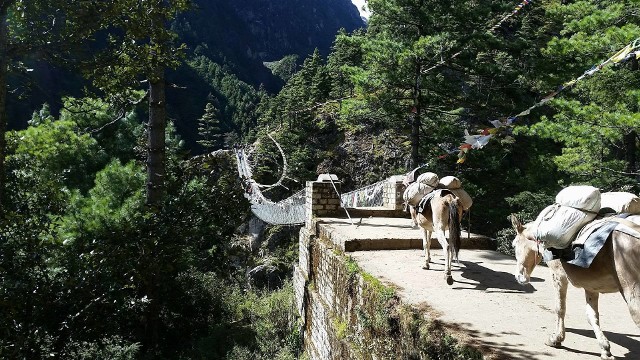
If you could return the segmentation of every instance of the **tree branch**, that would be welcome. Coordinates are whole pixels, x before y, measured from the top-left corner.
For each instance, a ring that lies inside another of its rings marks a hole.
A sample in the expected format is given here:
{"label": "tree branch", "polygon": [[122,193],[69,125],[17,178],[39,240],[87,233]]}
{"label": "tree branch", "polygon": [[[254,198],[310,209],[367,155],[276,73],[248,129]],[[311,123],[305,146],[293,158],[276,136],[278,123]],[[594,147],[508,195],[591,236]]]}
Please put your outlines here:
{"label": "tree branch", "polygon": [[601,166],[601,168],[606,170],[620,175],[631,176],[640,176],[640,172],[627,172],[616,170],[603,166]]}
{"label": "tree branch", "polygon": [[[127,113],[125,106],[124,104],[120,109],[120,113],[116,118],[100,127],[96,129],[88,130],[87,132],[91,134],[97,133],[101,131],[107,127],[112,125],[114,124],[123,118],[124,118]],[[139,104],[145,99],[148,97],[149,93],[147,90],[144,95],[140,97],[140,99],[133,101],[128,100],[127,103],[133,107],[137,106]]]}

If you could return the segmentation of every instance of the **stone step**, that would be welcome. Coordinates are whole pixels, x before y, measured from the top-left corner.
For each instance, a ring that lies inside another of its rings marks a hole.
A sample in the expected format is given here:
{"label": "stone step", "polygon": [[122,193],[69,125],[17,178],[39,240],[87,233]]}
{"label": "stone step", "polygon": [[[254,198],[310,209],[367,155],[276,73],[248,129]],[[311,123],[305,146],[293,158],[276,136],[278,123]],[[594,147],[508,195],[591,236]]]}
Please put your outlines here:
{"label": "stone step", "polygon": [[[346,252],[378,250],[422,249],[422,237],[420,229],[412,226],[412,221],[408,218],[382,217],[352,217],[353,224],[348,218],[318,218],[315,223],[317,234],[332,242],[340,249]],[[462,249],[495,249],[497,243],[489,237],[462,231]],[[440,248],[439,242],[433,237],[431,243],[431,248]]]}

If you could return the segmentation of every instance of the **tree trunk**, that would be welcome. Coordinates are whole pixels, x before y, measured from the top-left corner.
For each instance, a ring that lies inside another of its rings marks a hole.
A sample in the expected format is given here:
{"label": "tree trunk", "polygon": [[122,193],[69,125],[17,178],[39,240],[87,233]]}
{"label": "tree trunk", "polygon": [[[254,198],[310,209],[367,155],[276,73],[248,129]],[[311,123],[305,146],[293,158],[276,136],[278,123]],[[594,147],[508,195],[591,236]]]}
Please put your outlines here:
{"label": "tree trunk", "polygon": [[[632,174],[638,169],[637,164],[637,154],[636,139],[639,133],[635,130],[631,130],[629,133],[624,135],[624,147],[625,151],[626,171],[629,173],[631,177],[638,178],[638,176]],[[638,59],[634,56],[631,61],[631,70],[637,71],[639,68]]]}
{"label": "tree trunk", "polygon": [[413,107],[411,110],[413,114],[411,140],[412,145],[411,154],[411,164],[413,170],[419,166],[419,152],[420,140],[421,118],[420,89],[421,65],[417,61],[415,71],[415,82],[413,92]]}
{"label": "tree trunk", "polygon": [[419,151],[420,134],[421,120],[418,112],[417,111],[411,115],[413,115],[412,123],[411,142],[412,146],[411,153],[411,168],[414,169],[419,166]]}
{"label": "tree trunk", "polygon": [[165,140],[166,118],[165,83],[164,69],[157,69],[149,80],[149,107],[147,161],[147,188],[146,205],[153,207],[158,207],[161,203],[164,193],[165,163]]}
{"label": "tree trunk", "polygon": [[636,145],[637,131],[633,130],[626,134],[624,136],[625,160],[626,164],[626,172],[630,174],[631,177],[636,177],[634,174],[637,169]]}
{"label": "tree trunk", "polygon": [[6,137],[7,122],[8,122],[6,109],[7,91],[7,78],[9,61],[8,48],[7,7],[3,6],[0,10],[0,215],[4,213],[5,168],[6,146]]}

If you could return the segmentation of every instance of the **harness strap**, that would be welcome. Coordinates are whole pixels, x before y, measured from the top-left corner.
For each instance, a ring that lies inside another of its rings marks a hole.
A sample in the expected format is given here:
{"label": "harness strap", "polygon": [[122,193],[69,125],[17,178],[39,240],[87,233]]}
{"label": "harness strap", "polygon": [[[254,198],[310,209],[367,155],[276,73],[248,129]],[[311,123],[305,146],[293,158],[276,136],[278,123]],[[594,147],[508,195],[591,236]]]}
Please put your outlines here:
{"label": "harness strap", "polygon": [[425,209],[429,206],[430,202],[433,198],[438,190],[434,190],[423,196],[416,207],[416,211],[421,214],[423,214]]}

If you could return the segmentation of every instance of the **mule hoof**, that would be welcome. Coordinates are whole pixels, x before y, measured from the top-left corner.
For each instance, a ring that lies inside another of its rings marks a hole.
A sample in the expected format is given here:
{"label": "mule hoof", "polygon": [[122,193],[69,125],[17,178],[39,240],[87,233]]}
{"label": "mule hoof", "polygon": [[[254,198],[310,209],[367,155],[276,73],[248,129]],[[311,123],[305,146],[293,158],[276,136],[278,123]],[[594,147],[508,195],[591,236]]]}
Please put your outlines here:
{"label": "mule hoof", "polygon": [[448,276],[446,280],[448,285],[452,285],[453,283],[454,282],[452,277],[450,276]]}
{"label": "mule hoof", "polygon": [[554,340],[550,339],[547,339],[544,344],[550,347],[558,348],[561,347],[561,341]]}
{"label": "mule hoof", "polygon": [[601,358],[603,360],[615,360],[615,357],[610,354],[609,355],[603,354],[602,353]]}
{"label": "mule hoof", "polygon": [[429,270],[430,268],[430,267],[429,263],[425,263],[424,265],[423,263],[422,269]]}

